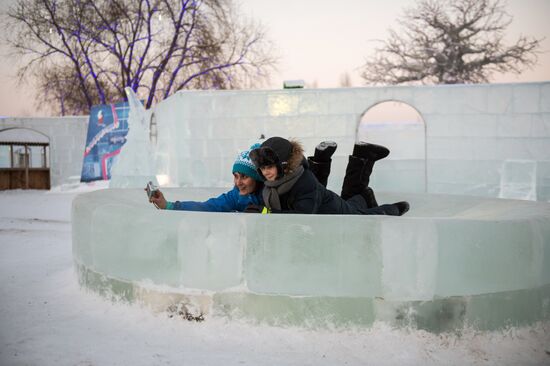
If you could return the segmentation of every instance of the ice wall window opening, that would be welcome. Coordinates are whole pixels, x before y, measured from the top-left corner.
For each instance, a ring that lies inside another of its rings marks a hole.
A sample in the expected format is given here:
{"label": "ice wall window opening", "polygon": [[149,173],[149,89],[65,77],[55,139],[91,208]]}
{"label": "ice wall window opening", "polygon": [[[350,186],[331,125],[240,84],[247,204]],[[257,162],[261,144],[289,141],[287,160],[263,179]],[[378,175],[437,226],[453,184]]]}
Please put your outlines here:
{"label": "ice wall window opening", "polygon": [[370,184],[379,190],[409,192],[427,192],[427,174],[426,125],[421,115],[412,105],[396,100],[390,100],[378,103],[368,108],[361,117],[358,125],[356,137],[358,141],[365,141],[371,143],[383,145],[389,148],[391,152],[387,158],[378,162]]}

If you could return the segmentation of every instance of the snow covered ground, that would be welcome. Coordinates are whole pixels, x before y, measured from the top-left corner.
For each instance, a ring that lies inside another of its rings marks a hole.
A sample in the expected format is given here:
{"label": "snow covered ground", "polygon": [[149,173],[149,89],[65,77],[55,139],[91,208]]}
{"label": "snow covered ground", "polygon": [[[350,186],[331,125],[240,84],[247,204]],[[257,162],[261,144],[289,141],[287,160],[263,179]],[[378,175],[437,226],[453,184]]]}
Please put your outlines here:
{"label": "snow covered ground", "polygon": [[102,185],[88,186],[82,185],[67,190],[37,191],[0,191],[0,365],[71,365],[75,366],[122,365],[421,365],[550,365],[550,322],[540,323],[533,326],[494,332],[463,331],[461,335],[451,334],[436,335],[412,329],[393,329],[384,324],[377,324],[371,329],[336,329],[310,330],[299,328],[283,328],[212,318],[200,323],[170,317],[165,313],[154,313],[138,306],[112,302],[79,288],[72,265],[70,211],[72,199],[81,191],[100,188]]}

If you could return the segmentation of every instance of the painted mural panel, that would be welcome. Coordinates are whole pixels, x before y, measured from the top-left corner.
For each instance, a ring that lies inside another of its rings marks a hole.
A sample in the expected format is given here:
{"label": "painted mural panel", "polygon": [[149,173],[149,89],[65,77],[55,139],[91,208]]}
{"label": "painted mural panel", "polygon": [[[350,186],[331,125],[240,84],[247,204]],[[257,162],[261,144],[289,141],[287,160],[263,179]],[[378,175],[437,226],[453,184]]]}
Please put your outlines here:
{"label": "painted mural panel", "polygon": [[84,158],[81,176],[81,182],[87,182],[101,180],[110,180],[110,175],[111,167],[116,157],[119,153],[126,140],[126,136],[128,132],[128,119],[129,107],[127,102],[115,103],[117,104],[99,105],[93,106],[90,113]]}

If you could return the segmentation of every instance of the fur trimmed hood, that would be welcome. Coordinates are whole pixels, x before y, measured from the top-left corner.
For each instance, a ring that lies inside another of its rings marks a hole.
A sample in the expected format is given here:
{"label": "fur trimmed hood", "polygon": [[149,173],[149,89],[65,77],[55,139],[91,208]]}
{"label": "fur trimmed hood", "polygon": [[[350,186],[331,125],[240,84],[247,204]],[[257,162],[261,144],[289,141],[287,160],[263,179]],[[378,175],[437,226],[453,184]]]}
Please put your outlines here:
{"label": "fur trimmed hood", "polygon": [[292,146],[292,151],[288,161],[287,169],[291,172],[293,171],[301,165],[302,165],[305,158],[304,155],[304,151],[303,147],[299,141],[295,140],[291,140],[289,141]]}
{"label": "fur trimmed hood", "polygon": [[289,140],[279,137],[272,137],[263,142],[259,148],[255,149],[250,152],[250,158],[258,169],[264,166],[273,165],[277,166],[279,177],[291,173],[302,164],[305,158],[303,154],[304,152],[302,144],[295,140]]}

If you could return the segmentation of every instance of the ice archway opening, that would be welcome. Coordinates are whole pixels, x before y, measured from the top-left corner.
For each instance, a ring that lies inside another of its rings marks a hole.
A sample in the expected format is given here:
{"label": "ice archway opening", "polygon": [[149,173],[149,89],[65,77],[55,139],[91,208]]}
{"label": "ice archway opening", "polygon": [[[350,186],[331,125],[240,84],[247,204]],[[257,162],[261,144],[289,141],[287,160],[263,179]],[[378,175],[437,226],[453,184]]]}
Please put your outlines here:
{"label": "ice archway opening", "polygon": [[427,163],[426,124],[419,111],[409,104],[398,100],[389,100],[376,103],[368,108],[361,116],[357,128],[356,140],[370,142],[388,147],[391,152],[389,156],[376,164],[376,173],[372,176],[371,184],[374,189],[395,192],[427,192]]}

